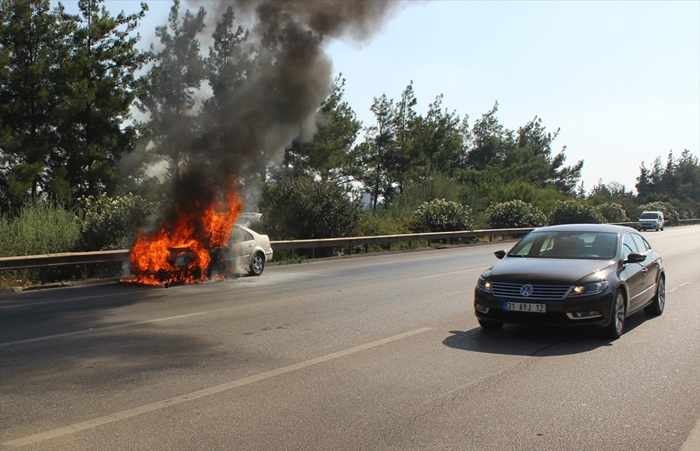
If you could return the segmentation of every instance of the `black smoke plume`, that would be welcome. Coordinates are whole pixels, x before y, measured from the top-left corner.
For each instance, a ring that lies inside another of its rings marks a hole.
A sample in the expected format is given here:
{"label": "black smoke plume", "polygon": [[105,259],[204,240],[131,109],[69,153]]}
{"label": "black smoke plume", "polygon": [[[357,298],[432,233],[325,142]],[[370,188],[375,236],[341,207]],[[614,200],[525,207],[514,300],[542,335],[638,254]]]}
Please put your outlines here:
{"label": "black smoke plume", "polygon": [[[241,62],[240,69],[243,75],[235,90],[222,98],[216,108],[204,113],[213,116],[204,118],[203,124],[216,124],[216,129],[207,131],[192,147],[187,166],[178,178],[178,184],[175,188],[175,203],[187,209],[187,204],[206,204],[208,196],[216,195],[217,187],[223,190],[232,179],[255,172],[262,173],[265,164],[274,160],[294,139],[311,137],[315,131],[316,110],[331,92],[333,76],[332,62],[324,51],[324,43],[331,39],[349,38],[358,41],[367,41],[396,8],[398,1],[354,0],[239,0],[232,2],[219,1],[190,3],[207,8],[208,21],[218,21],[229,7],[244,21],[249,32],[244,45],[249,59]],[[204,30],[211,33],[211,26]]]}

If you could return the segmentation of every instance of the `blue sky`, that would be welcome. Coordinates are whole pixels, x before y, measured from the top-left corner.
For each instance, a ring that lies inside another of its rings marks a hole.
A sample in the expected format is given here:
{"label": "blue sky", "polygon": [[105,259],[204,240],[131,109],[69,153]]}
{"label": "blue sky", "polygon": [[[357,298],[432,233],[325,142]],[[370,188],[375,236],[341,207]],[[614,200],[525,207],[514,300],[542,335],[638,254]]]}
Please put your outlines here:
{"label": "blue sky", "polygon": [[[561,130],[552,150],[556,153],[566,146],[567,165],[584,159],[582,178],[588,190],[601,180],[605,183],[618,182],[633,190],[643,160],[649,168],[657,156],[665,162],[670,149],[678,157],[685,148],[697,156],[700,151],[700,1],[446,1],[410,1],[403,4],[367,42],[359,43],[348,40],[328,40],[327,49],[335,70],[347,79],[345,98],[365,125],[371,125],[374,119],[369,109],[374,98],[384,94],[397,101],[405,87],[412,81],[418,101],[416,112],[423,114],[437,95],[444,94],[443,106],[474,123],[498,101],[498,119],[504,127],[515,130],[538,115],[549,131]],[[147,1],[150,9],[139,30],[146,44],[152,41],[155,26],[165,24],[171,0]],[[107,0],[110,11],[134,12],[138,2]],[[182,3],[185,8],[207,3],[192,1]],[[68,6],[75,1],[63,1]]]}

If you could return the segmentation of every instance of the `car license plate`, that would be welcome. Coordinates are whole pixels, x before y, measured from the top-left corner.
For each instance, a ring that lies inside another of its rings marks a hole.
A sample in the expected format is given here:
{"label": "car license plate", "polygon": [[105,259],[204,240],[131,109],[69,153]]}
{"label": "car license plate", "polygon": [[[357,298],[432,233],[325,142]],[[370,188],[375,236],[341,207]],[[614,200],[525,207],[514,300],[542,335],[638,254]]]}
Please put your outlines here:
{"label": "car license plate", "polygon": [[506,311],[528,312],[539,313],[546,313],[546,304],[525,303],[513,302],[504,302],[504,307],[502,308]]}

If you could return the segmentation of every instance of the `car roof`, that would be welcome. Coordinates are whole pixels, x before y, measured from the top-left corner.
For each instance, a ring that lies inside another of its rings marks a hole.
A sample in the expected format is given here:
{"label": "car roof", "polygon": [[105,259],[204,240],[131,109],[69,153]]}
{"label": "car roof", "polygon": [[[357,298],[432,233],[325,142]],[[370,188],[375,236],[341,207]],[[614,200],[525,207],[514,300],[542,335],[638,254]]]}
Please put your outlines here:
{"label": "car roof", "polygon": [[622,234],[635,231],[633,228],[625,226],[610,224],[563,224],[561,225],[557,225],[537,228],[533,231],[543,232],[550,231],[575,232],[605,232],[609,233]]}

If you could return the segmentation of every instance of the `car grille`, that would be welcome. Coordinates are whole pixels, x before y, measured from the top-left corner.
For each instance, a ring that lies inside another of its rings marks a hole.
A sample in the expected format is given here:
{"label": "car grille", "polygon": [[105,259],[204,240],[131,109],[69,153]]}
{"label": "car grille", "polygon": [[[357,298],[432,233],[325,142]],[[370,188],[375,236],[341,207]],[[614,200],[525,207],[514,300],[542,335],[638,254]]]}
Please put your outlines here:
{"label": "car grille", "polygon": [[492,292],[494,296],[506,298],[533,300],[560,300],[564,298],[570,289],[570,286],[554,285],[541,285],[531,284],[533,288],[531,296],[523,296],[521,293],[521,287],[528,284],[514,283],[492,282]]}

